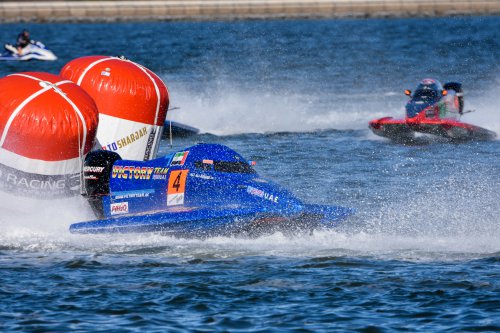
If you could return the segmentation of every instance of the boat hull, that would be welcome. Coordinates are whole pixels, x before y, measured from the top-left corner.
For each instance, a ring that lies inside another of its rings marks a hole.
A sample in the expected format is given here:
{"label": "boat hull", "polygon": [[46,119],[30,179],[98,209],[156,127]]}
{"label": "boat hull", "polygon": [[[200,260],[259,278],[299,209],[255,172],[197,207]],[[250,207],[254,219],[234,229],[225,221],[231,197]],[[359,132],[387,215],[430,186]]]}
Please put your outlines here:
{"label": "boat hull", "polygon": [[391,117],[386,117],[374,120],[369,123],[369,127],[372,131],[376,135],[388,138],[395,141],[413,141],[416,133],[426,134],[444,138],[451,141],[489,140],[496,138],[496,133],[481,127],[458,121],[454,119],[426,119],[422,120],[402,119],[395,119]]}
{"label": "boat hull", "polygon": [[137,233],[152,232],[179,237],[189,237],[230,236],[236,235],[255,236],[277,232],[290,233],[332,228],[345,218],[353,214],[353,210],[348,208],[336,206],[305,205],[294,209],[284,210],[268,210],[255,207],[234,207],[230,206],[213,208],[205,207],[183,207],[179,209],[167,209],[160,211],[97,220],[72,224],[70,228],[70,233],[83,234],[122,233]]}

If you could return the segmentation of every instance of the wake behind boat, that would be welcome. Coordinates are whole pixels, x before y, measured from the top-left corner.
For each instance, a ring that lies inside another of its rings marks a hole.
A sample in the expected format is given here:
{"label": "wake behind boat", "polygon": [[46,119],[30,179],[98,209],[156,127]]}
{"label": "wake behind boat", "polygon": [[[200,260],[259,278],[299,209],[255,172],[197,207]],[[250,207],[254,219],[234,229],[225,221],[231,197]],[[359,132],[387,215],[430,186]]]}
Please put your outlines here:
{"label": "wake behind boat", "polygon": [[9,61],[24,61],[33,60],[52,61],[57,60],[57,56],[50,50],[41,42],[37,41],[31,41],[27,46],[22,49],[22,53],[19,55],[17,48],[10,44],[4,44],[5,52],[0,55],[0,60]]}
{"label": "wake behind boat", "polygon": [[418,86],[416,90],[413,94],[410,90],[406,90],[405,94],[411,97],[406,106],[406,117],[403,119],[395,119],[391,117],[384,117],[370,121],[369,128],[377,135],[388,138],[394,141],[406,143],[414,141],[416,133],[427,134],[453,141],[484,140],[489,140],[496,137],[496,133],[478,126],[470,124],[460,121],[461,116],[466,113],[472,111],[463,111],[464,103],[462,85],[457,82],[448,82],[443,87],[439,81],[432,79],[424,79]]}

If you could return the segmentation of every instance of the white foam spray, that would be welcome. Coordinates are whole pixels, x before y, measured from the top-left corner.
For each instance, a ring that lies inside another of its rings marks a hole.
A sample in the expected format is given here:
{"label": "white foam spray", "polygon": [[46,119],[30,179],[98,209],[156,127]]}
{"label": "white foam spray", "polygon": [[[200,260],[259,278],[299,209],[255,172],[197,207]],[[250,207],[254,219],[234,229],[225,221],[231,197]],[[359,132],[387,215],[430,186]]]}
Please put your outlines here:
{"label": "white foam spray", "polygon": [[[397,117],[404,117],[404,108],[407,98],[402,92],[386,91],[369,91],[350,94],[320,91],[310,94],[303,93],[299,90],[274,90],[263,85],[248,89],[229,82],[216,82],[201,93],[194,93],[192,88],[170,82],[170,88],[173,96],[172,104],[181,108],[170,113],[168,118],[199,128],[202,132],[223,135],[248,133],[291,132],[308,132],[325,129],[354,130],[366,129],[370,120],[386,116]],[[480,94],[476,93],[469,97],[466,90],[466,109],[476,110],[463,116],[462,121],[477,125],[500,133],[500,112],[497,106],[499,102],[500,84],[497,82],[491,85],[491,89]]]}
{"label": "white foam spray", "polygon": [[193,94],[191,89],[171,83],[170,88],[172,95],[172,105],[179,106],[179,110],[173,111],[166,117],[199,128],[202,132],[220,135],[228,135],[246,133],[292,132],[308,132],[317,130],[334,129],[342,130],[355,129],[365,129],[369,120],[387,115],[396,115],[401,114],[404,99],[392,92],[346,95],[318,93],[313,95],[301,93],[300,91],[276,91],[264,88],[245,89],[229,83],[218,83],[201,94]]}
{"label": "white foam spray", "polygon": [[[491,256],[500,251],[500,232],[498,180],[493,177],[467,177],[465,173],[457,173],[439,184],[428,189],[403,192],[394,191],[398,196],[385,199],[378,209],[372,210],[359,204],[357,215],[338,228],[294,235],[272,234],[253,239],[237,237],[214,237],[206,239],[181,239],[153,234],[70,235],[67,228],[72,221],[90,219],[91,213],[83,202],[75,198],[48,202],[23,198],[11,202],[10,209],[4,211],[0,220],[0,245],[28,251],[38,251],[128,254],[166,257],[183,260],[198,258],[230,258],[249,256],[315,257],[322,256],[367,256],[385,259],[395,259],[415,261],[440,260],[467,260]],[[2,199],[13,200],[2,195]]]}
{"label": "white foam spray", "polygon": [[0,220],[0,245],[8,247],[19,248],[25,250],[45,250],[66,248],[70,235],[67,229],[71,223],[78,221],[92,219],[92,212],[85,199],[79,196],[62,199],[55,199],[47,200],[17,196],[2,192],[0,192],[0,207],[1,211]]}
{"label": "white foam spray", "polygon": [[480,126],[497,133],[497,139],[500,139],[500,77],[490,85],[490,88],[477,96],[468,98],[466,90],[465,93],[465,110],[474,110],[474,112],[465,114],[461,119],[461,121]]}

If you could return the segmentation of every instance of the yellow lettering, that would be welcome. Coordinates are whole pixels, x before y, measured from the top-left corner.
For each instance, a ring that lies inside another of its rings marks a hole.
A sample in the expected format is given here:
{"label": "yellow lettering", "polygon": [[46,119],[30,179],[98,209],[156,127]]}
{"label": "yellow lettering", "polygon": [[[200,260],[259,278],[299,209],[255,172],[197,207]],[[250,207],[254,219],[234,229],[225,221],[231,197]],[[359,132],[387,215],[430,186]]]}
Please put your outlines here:
{"label": "yellow lettering", "polygon": [[123,171],[123,167],[119,166],[113,166],[112,173],[112,178],[121,177],[119,177],[120,173],[121,172]]}
{"label": "yellow lettering", "polygon": [[[130,171],[130,167],[129,166],[125,166],[124,168],[123,166],[123,173],[122,178],[124,179],[128,179],[129,177]],[[125,173],[128,172],[129,174]]]}

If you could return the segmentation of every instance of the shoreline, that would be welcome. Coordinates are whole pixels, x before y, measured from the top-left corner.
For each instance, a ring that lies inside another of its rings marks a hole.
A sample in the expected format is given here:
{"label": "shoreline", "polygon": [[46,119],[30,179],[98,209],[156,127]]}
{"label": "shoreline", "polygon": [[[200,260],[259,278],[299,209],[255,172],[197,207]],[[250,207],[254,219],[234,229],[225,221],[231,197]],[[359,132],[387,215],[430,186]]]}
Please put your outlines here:
{"label": "shoreline", "polygon": [[395,18],[410,17],[433,17],[479,15],[500,15],[500,1],[496,0],[359,0],[223,0],[193,0],[135,1],[115,0],[113,1],[14,1],[0,2],[0,23],[31,22],[123,22],[146,21],[202,21],[219,20],[311,18],[364,18],[387,17]]}

